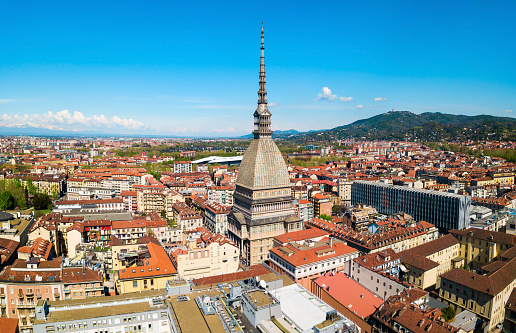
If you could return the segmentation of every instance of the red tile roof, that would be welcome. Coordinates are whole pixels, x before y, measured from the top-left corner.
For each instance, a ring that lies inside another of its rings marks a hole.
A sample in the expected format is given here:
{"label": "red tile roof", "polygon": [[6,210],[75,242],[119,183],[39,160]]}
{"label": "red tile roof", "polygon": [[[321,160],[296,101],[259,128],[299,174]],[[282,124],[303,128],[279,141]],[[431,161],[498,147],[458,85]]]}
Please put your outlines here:
{"label": "red tile roof", "polygon": [[251,266],[249,270],[233,273],[220,275],[209,277],[197,279],[193,280],[194,285],[198,286],[211,285],[216,285],[217,283],[221,283],[242,280],[262,275],[272,273],[264,266],[260,264]]}
{"label": "red tile roof", "polygon": [[120,270],[119,275],[120,280],[136,279],[155,276],[173,275],[178,274],[166,252],[160,245],[151,242],[146,245],[149,252],[150,258],[144,260],[143,266],[130,267]]}
{"label": "red tile roof", "polygon": [[360,317],[365,318],[374,313],[383,302],[384,301],[343,273],[338,272],[333,274],[332,273],[319,277],[315,282],[337,301],[346,307]]}
{"label": "red tile roof", "polygon": [[329,235],[328,232],[315,228],[310,229],[306,229],[298,231],[290,232],[274,237],[274,239],[283,244],[290,242],[296,242],[316,238],[325,236]]}

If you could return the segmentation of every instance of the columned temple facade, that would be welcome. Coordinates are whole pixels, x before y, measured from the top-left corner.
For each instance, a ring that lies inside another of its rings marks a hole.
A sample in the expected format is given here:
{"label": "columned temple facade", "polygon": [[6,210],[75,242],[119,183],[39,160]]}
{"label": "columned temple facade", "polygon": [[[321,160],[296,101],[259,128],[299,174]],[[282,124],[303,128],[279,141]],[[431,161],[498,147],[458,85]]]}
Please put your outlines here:
{"label": "columned temple facade", "polygon": [[271,114],[267,105],[267,93],[265,87],[264,40],[264,33],[262,27],[261,38],[261,48],[258,105],[254,115],[254,138],[245,153],[239,169],[234,196],[234,204],[228,218],[228,231],[230,238],[239,245],[242,257],[248,265],[253,265],[268,259],[273,237],[284,233],[303,229],[303,223],[294,210],[294,199],[291,194],[290,180],[285,162],[278,148],[272,139],[271,122]]}

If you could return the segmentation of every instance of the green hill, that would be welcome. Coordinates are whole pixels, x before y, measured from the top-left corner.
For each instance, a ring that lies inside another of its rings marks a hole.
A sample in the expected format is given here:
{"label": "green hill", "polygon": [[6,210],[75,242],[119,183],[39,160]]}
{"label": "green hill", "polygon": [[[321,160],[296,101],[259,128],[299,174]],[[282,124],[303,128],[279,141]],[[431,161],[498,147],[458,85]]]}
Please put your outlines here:
{"label": "green hill", "polygon": [[433,141],[473,140],[477,141],[486,140],[516,140],[516,118],[499,117],[484,115],[473,116],[455,115],[440,113],[429,113],[415,114],[408,111],[392,111],[365,119],[359,120],[350,124],[333,128],[333,129],[298,134],[295,138],[304,141],[332,141],[349,138],[368,140],[397,140],[420,141],[424,142]]}

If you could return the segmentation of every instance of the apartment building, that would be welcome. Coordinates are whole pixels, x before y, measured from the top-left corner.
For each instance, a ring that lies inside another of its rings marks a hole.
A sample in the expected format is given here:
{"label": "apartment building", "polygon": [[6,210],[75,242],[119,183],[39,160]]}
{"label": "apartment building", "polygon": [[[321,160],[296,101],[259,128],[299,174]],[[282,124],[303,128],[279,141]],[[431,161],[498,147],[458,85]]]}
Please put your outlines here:
{"label": "apartment building", "polygon": [[221,205],[230,206],[234,205],[233,204],[233,196],[234,190],[235,190],[233,186],[212,186],[207,188],[208,200],[209,201],[215,202]]}
{"label": "apartment building", "polygon": [[34,333],[62,332],[143,332],[170,333],[174,332],[170,325],[169,312],[162,298],[162,292],[150,291],[139,293],[125,294],[123,299],[118,296],[101,297],[94,302],[87,300],[80,300],[57,302],[50,303],[45,300],[38,304],[34,324]]}
{"label": "apartment building", "polygon": [[332,214],[332,203],[329,197],[320,193],[314,193],[310,198],[310,200],[313,206],[314,216],[326,215],[331,216]]}
{"label": "apartment building", "polygon": [[197,212],[190,209],[187,209],[183,210],[177,214],[177,226],[183,230],[184,231],[188,231],[195,230],[203,226],[203,220],[202,216],[197,213]]}
{"label": "apartment building", "polygon": [[[93,244],[96,246],[105,247],[109,245],[111,241],[111,235],[113,234],[112,227],[112,220],[87,220],[78,224],[76,229],[82,234],[82,241]],[[68,250],[69,250],[71,254],[74,250],[71,246]]]}
{"label": "apartment building", "polygon": [[86,213],[90,213],[110,211],[120,211],[124,209],[123,199],[116,199],[89,200],[62,200],[57,202],[53,212],[60,213],[69,213],[73,212]]}
{"label": "apartment building", "polygon": [[152,185],[139,185],[132,188],[137,191],[137,208],[139,212],[147,213],[152,212],[160,212],[166,209],[166,196],[165,191],[166,187],[162,185],[150,186]]}
{"label": "apartment building", "polygon": [[373,253],[356,258],[348,262],[343,271],[352,279],[379,297],[385,300],[389,297],[405,290],[409,285],[398,279],[399,267],[402,257],[391,249],[387,249],[382,251]]}
{"label": "apartment building", "polygon": [[123,191],[120,193],[120,197],[122,198],[125,210],[130,212],[134,212],[138,211],[138,192],[134,191]]}
{"label": "apartment building", "polygon": [[272,243],[274,248],[282,246],[286,246],[289,242],[294,242],[302,244],[316,243],[330,236],[328,232],[315,228],[310,228],[297,231],[290,232],[275,236]]}
{"label": "apartment building", "polygon": [[186,280],[208,277],[212,276],[237,272],[239,267],[239,260],[240,252],[236,244],[230,241],[227,237],[204,230],[198,240],[186,243],[186,247],[179,248],[171,252],[170,256],[179,276]]}
{"label": "apartment building", "polygon": [[401,252],[402,263],[406,269],[402,272],[407,282],[426,290],[435,289],[438,277],[444,273],[454,268],[461,268],[464,262],[463,258],[459,257],[459,242],[451,233],[442,237]]}
{"label": "apartment building", "polygon": [[460,242],[459,256],[464,258],[464,264],[469,268],[477,270],[488,263],[498,258],[500,253],[516,245],[516,236],[505,233],[474,228],[470,228],[466,230],[450,230],[450,233]]}
{"label": "apartment building", "polygon": [[104,293],[103,279],[99,271],[94,271],[89,268],[76,267],[62,268],[62,278],[64,299],[83,299],[93,297],[99,297],[104,296],[105,292]]}
{"label": "apartment building", "polygon": [[74,187],[68,187],[67,194],[67,200],[82,200],[105,199],[111,199],[115,198],[117,194],[114,189],[98,188]]}
{"label": "apartment building", "polygon": [[147,220],[130,220],[128,221],[112,221],[112,227],[111,234],[124,241],[135,244],[142,236],[146,235],[147,227]]}
{"label": "apartment building", "polygon": [[341,272],[325,274],[311,281],[312,287],[311,289],[313,294],[342,314],[360,328],[360,332],[369,333],[374,332],[371,326],[368,322],[368,319],[383,302],[383,300],[357,282]]}
{"label": "apartment building", "polygon": [[53,196],[59,196],[63,195],[66,189],[66,174],[39,174],[16,174],[14,175],[9,175],[5,176],[5,181],[13,181],[17,179],[21,181],[22,186],[26,187],[29,179],[32,181],[33,186],[37,187],[39,192],[47,194],[52,197]]}
{"label": "apartment building", "polygon": [[183,237],[183,230],[180,228],[173,228],[168,225],[166,221],[162,220],[157,221],[147,221],[146,224],[147,230],[157,239],[163,244],[169,244],[174,243],[181,242]]}
{"label": "apartment building", "polygon": [[460,195],[451,193],[418,189],[402,186],[389,185],[381,182],[359,181],[354,181],[352,185],[351,198],[351,204],[361,203],[373,206],[380,214],[395,214],[399,212],[403,212],[409,214],[416,220],[423,220],[433,224],[442,231],[447,231],[453,229],[463,230],[469,227],[471,199],[469,196]]}
{"label": "apartment building", "polygon": [[366,231],[369,225],[370,224],[375,221],[375,220],[378,215],[378,213],[376,209],[370,206],[359,204],[358,205],[348,208],[343,217],[343,223],[347,225],[352,227],[354,230],[359,232]]}
{"label": "apartment building", "polygon": [[20,331],[26,331],[31,332],[35,317],[35,308],[38,300],[56,301],[63,298],[63,291],[61,263],[60,258],[50,261],[41,261],[37,258],[33,258],[27,261],[18,259],[12,265],[5,267],[0,274],[0,311],[2,317],[13,318],[18,319]]}
{"label": "apartment building", "polygon": [[351,189],[352,181],[350,181],[346,178],[339,178],[338,181],[338,195],[341,199],[341,203],[345,206],[350,206],[351,204]]}
{"label": "apartment building", "polygon": [[231,209],[231,206],[224,206],[219,204],[215,202],[208,202],[205,207],[205,221],[206,227],[212,231],[212,232],[217,233],[224,235],[227,233],[227,227],[228,229],[227,221],[227,217]]}
{"label": "apartment building", "polygon": [[412,289],[407,289],[398,295],[394,295],[389,298],[382,304],[378,308],[370,318],[370,322],[373,326],[373,332],[386,332],[391,333],[404,332],[439,333],[464,333],[467,331],[454,327],[451,323],[446,323],[440,315],[442,313],[436,308],[429,307],[428,300],[429,296],[427,292],[417,288]]}
{"label": "apartment building", "polygon": [[458,312],[465,310],[471,311],[484,321],[487,330],[491,330],[504,321],[505,311],[505,306],[513,290],[516,286],[516,256],[508,261],[501,261],[496,270],[492,271],[485,275],[478,274],[467,270],[456,268],[442,274],[438,280],[438,292],[440,300],[453,307]]}
{"label": "apartment building", "polygon": [[116,283],[118,292],[122,294],[134,292],[140,292],[150,290],[165,289],[168,280],[172,279],[177,275],[177,271],[171,261],[166,252],[160,245],[151,242],[145,245],[145,249],[139,249],[138,259],[135,264],[130,267],[122,268],[118,271],[118,279]]}
{"label": "apartment building", "polygon": [[438,238],[438,231],[436,227],[431,224],[424,221],[413,223],[407,223],[403,221],[394,220],[388,230],[374,234],[365,234],[355,231],[351,227],[337,224],[320,219],[315,218],[307,223],[308,226],[320,229],[326,231],[335,237],[345,242],[350,246],[355,248],[364,254],[378,252],[389,248],[397,252],[399,252]]}
{"label": "apartment building", "polygon": [[173,172],[176,173],[192,173],[192,165],[191,161],[175,161],[173,165]]}
{"label": "apartment building", "polygon": [[305,199],[300,199],[297,201],[297,205],[296,210],[297,208],[299,219],[300,217],[303,222],[311,221],[310,220],[314,218],[314,210],[312,202],[309,201]]}
{"label": "apartment building", "polygon": [[270,266],[277,272],[286,274],[299,284],[305,288],[311,290],[311,280],[329,272],[336,272],[344,270],[347,262],[359,256],[359,252],[355,249],[350,247],[341,242],[330,237],[322,239],[317,242],[307,242],[303,241],[297,242],[289,242],[288,244],[270,249]]}

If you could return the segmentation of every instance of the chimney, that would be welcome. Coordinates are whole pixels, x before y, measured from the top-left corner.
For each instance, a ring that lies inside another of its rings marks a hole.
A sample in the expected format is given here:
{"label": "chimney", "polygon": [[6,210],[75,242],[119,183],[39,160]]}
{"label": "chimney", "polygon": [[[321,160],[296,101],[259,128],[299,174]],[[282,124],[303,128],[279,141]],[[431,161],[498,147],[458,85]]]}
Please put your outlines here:
{"label": "chimney", "polygon": [[333,238],[330,234],[329,241],[329,247],[332,248],[333,242]]}

